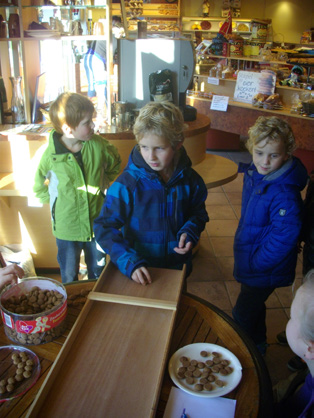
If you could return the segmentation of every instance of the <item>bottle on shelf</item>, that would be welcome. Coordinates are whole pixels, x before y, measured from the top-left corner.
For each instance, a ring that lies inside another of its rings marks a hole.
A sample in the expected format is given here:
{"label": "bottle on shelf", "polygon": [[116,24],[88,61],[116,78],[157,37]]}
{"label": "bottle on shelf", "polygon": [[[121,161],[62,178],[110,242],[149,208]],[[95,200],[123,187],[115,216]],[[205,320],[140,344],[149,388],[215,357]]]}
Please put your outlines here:
{"label": "bottle on shelf", "polygon": [[24,123],[25,121],[25,114],[24,101],[21,90],[21,82],[22,78],[23,77],[20,76],[16,77],[9,77],[10,80],[12,85],[12,98],[11,102],[12,122],[13,124],[17,124]]}

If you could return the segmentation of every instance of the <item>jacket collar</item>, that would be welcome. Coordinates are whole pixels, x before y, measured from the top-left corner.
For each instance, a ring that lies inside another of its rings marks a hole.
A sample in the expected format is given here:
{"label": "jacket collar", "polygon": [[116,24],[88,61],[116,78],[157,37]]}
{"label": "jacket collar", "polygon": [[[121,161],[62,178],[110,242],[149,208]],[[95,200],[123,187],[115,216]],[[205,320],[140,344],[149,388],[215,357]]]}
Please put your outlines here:
{"label": "jacket collar", "polygon": [[[127,167],[128,168],[132,169],[136,167],[138,169],[145,175],[149,175],[152,178],[159,178],[158,172],[154,170],[146,163],[141,154],[137,145],[133,149],[130,155]],[[192,165],[190,158],[188,156],[184,147],[181,147],[177,154],[175,163],[175,167],[174,172],[170,180],[170,181],[175,178],[184,170]]]}

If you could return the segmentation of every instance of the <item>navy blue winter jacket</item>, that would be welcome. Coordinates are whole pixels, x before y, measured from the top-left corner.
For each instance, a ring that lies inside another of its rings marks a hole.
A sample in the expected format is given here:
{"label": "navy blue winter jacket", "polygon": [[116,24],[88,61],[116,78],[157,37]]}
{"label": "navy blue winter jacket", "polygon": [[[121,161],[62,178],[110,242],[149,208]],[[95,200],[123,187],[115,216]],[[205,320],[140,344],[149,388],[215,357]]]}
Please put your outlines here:
{"label": "navy blue winter jacket", "polygon": [[187,242],[191,241],[194,245],[198,242],[200,235],[209,219],[205,207],[205,202],[207,195],[207,190],[203,180],[191,167],[191,162],[183,147],[179,150],[180,156],[176,168],[171,178],[167,183],[163,182],[157,172],[151,169],[145,162],[136,146],[132,151],[127,166],[123,172],[108,189],[105,201],[99,216],[94,223],[94,229],[96,240],[103,250],[110,255],[111,259],[121,272],[131,278],[133,271],[142,266],[182,269],[184,263],[189,263],[191,259],[191,254],[181,255],[174,252],[173,248],[177,246],[181,233],[187,233]]}
{"label": "navy blue winter jacket", "polygon": [[243,187],[241,216],[234,240],[234,277],[240,282],[255,287],[278,287],[290,285],[294,281],[298,249],[297,244],[302,225],[303,203],[300,193],[306,185],[308,177],[306,169],[298,158],[292,157],[279,169],[265,176],[260,175],[253,163],[239,166],[239,172],[245,172]]}

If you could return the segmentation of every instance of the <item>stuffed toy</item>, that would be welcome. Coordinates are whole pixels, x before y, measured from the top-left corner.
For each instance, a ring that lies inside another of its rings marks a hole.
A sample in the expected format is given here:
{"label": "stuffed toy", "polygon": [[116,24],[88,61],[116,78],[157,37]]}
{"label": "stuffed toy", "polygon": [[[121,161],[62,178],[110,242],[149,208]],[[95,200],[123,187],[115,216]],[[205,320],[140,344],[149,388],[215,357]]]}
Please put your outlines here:
{"label": "stuffed toy", "polygon": [[284,86],[297,87],[298,87],[298,85],[301,81],[301,77],[304,73],[304,68],[298,65],[296,65],[292,68],[290,76],[284,80],[280,81],[280,85]]}

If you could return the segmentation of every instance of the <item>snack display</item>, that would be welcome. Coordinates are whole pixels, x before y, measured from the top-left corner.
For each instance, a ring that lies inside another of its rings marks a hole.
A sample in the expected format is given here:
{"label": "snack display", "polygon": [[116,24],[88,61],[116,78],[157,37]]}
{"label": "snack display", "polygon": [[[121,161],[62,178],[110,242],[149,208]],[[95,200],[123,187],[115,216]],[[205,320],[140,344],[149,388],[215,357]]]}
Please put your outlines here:
{"label": "snack display", "polygon": [[272,110],[279,110],[283,109],[283,107],[279,94],[265,95],[267,94],[258,93],[253,97],[252,102],[252,106]]}
{"label": "snack display", "polygon": [[5,334],[13,341],[25,345],[36,345],[49,342],[58,337],[64,332],[67,309],[67,296],[66,291],[63,285],[55,280],[44,278],[31,278],[24,279],[21,283],[11,286],[1,294],[0,302],[2,321],[3,319]]}
{"label": "snack display", "polygon": [[184,346],[176,352],[171,358],[169,362],[169,369],[170,377],[177,386],[186,392],[201,397],[216,397],[225,395],[235,388],[240,382],[242,375],[242,368],[238,359],[228,350],[223,347],[214,344],[200,343]]}
{"label": "snack display", "polygon": [[243,23],[239,23],[241,24],[238,24],[237,29],[237,31],[242,32],[249,32],[250,30],[250,29],[249,25]]}
{"label": "snack display", "polygon": [[7,401],[22,395],[35,384],[40,374],[40,362],[36,354],[24,347],[10,345],[8,346],[0,347],[0,402]]}
{"label": "snack display", "polygon": [[264,101],[263,106],[264,109],[275,110],[279,110],[283,109],[283,107],[279,94],[272,94]]}
{"label": "snack display", "polygon": [[210,30],[211,28],[211,23],[208,21],[202,21],[200,25],[201,25],[202,30]]}

